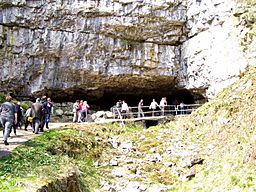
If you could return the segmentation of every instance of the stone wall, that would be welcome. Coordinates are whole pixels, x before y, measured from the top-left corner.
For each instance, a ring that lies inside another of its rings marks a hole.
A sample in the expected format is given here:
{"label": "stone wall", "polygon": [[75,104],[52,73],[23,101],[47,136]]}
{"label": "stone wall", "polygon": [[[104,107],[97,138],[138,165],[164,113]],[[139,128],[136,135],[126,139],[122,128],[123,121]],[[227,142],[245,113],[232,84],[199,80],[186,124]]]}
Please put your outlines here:
{"label": "stone wall", "polygon": [[72,108],[73,104],[74,103],[68,102],[64,102],[62,103],[54,103],[53,112],[51,119],[51,122],[72,122],[73,116]]}

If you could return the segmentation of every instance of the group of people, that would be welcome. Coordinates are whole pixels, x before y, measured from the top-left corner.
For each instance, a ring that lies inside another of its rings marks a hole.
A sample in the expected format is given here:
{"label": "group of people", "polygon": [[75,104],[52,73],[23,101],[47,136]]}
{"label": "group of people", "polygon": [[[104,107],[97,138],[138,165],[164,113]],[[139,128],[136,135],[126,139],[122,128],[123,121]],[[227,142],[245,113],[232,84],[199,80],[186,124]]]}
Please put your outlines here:
{"label": "group of people", "polygon": [[79,123],[84,122],[87,120],[90,107],[88,103],[86,102],[88,101],[80,100],[76,100],[76,101],[73,105],[73,120],[74,124],[75,122]]}
{"label": "group of people", "polygon": [[[164,115],[166,106],[167,106],[167,102],[166,97],[163,97],[160,102],[159,105],[155,100],[154,98],[150,104],[149,108],[152,112],[152,116],[155,116],[156,114],[157,109],[158,107],[161,111],[161,115]],[[138,105],[138,117],[144,117],[144,113],[142,108],[143,106],[143,99],[141,99]]]}
{"label": "group of people", "polygon": [[[51,115],[53,112],[53,105],[50,98],[48,98],[45,96],[41,97],[43,98],[37,98],[35,103],[32,104],[31,108],[30,108],[26,111],[25,124],[25,130],[27,130],[28,125],[31,124],[32,126],[32,131],[36,134],[38,134],[38,131],[43,132],[44,130],[44,125],[48,130],[49,128],[49,124]],[[37,125],[39,125],[39,129],[37,129]]]}
{"label": "group of people", "polygon": [[[114,107],[111,108],[111,110],[114,115],[115,116],[125,118],[127,118],[129,113],[129,109],[128,104],[124,101],[126,100],[119,100]],[[157,113],[156,112],[158,106],[161,110],[161,115],[164,115],[165,107],[167,106],[167,102],[166,97],[163,97],[160,102],[159,104],[153,99],[149,107],[149,108],[152,112],[152,116],[153,116]],[[138,112],[137,117],[143,117],[145,116],[143,110],[144,106],[143,101],[143,99],[141,99],[138,104]]]}
{"label": "group of people", "polygon": [[[50,98],[48,98],[45,96],[36,99],[35,103],[31,104],[30,108],[28,108],[24,115],[24,111],[20,105],[20,101],[13,105],[11,96],[6,96],[6,101],[0,107],[0,121],[2,125],[3,129],[4,144],[8,145],[7,141],[13,128],[14,133],[16,136],[16,131],[19,127],[21,129],[23,122],[25,125],[26,132],[28,127],[31,124],[32,130],[36,135],[39,132],[43,132],[45,127],[49,130],[49,124],[51,115],[53,112],[53,105]],[[149,106],[144,106],[142,98],[139,102],[137,109],[137,117],[139,118],[145,116],[143,109],[148,108],[151,110],[152,116],[159,115],[165,115],[167,108],[167,102],[166,97],[162,97],[159,104],[153,99]],[[87,101],[81,100],[77,100],[73,105],[73,122],[81,123],[87,121],[88,116],[90,107]],[[129,109],[128,105],[125,100],[119,100],[114,107],[110,108],[115,117],[122,118],[128,118],[129,114]],[[182,101],[179,106],[182,112],[185,104]]]}
{"label": "group of people", "polygon": [[[149,106],[149,110],[151,111],[152,116],[154,116],[158,114],[163,116],[166,114],[167,106],[167,101],[166,97],[162,97],[159,103],[159,104],[154,100],[156,99],[152,99],[152,101]],[[129,108],[127,104],[123,99],[123,101],[119,100],[114,107],[111,108],[111,110],[115,117],[118,117],[127,118],[129,113]],[[141,99],[138,104],[137,111],[137,116],[138,118],[146,116],[145,115],[143,109],[145,109],[145,107],[143,103],[143,99]],[[184,110],[183,112],[184,107],[184,103],[182,101],[179,106],[178,104],[177,106],[181,112],[181,114],[184,114]],[[178,110],[177,108],[176,110]]]}
{"label": "group of people", "polygon": [[126,100],[121,101],[123,100],[120,100],[116,102],[115,106],[111,107],[110,111],[111,109],[111,111],[114,115],[116,117],[121,118],[119,117],[126,118],[128,117],[129,108],[128,105],[125,101]]}
{"label": "group of people", "polygon": [[[50,98],[44,96],[41,98],[37,98],[35,103],[32,104],[30,108],[27,109],[24,116],[25,116],[25,130],[27,131],[29,124],[31,125],[32,129],[35,134],[38,134],[38,131],[44,132],[44,127],[45,125],[48,130],[49,128],[49,124],[51,115],[53,111],[53,105]],[[8,95],[5,99],[6,100],[0,107],[0,121],[3,128],[3,135],[4,143],[5,145],[9,145],[8,141],[8,137],[9,137],[12,130],[13,129],[15,135],[16,135],[16,131],[19,127],[21,129],[23,122],[23,111],[24,111],[20,105],[20,101],[15,104],[12,101],[12,97]],[[39,126],[39,130],[36,130],[36,124],[40,125]]]}

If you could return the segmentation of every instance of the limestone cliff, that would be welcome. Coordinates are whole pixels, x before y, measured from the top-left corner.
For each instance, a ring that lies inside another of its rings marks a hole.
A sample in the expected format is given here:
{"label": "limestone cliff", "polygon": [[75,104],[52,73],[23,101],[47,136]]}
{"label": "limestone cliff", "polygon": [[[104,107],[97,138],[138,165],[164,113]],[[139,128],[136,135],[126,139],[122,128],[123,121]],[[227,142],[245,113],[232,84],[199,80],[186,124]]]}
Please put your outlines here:
{"label": "limestone cliff", "polygon": [[228,85],[235,81],[239,75],[249,64],[253,64],[255,61],[255,42],[253,28],[255,20],[255,10],[253,1],[226,1],[222,0],[212,1],[191,1],[188,3],[187,18],[188,39],[182,46],[182,61],[186,67],[187,76],[186,86],[188,89],[195,88],[207,88],[206,95],[211,97]]}
{"label": "limestone cliff", "polygon": [[166,0],[88,0],[84,1],[74,0],[16,0],[12,1],[2,0],[0,4],[0,67],[1,91],[10,92],[16,95],[29,95],[35,96],[45,93],[56,99],[73,99],[74,95],[97,99],[113,94],[120,95],[134,95],[141,96],[156,95],[171,96],[175,90],[186,88],[195,93],[211,95],[215,94],[220,84],[224,86],[230,82],[248,63],[248,56],[241,43],[246,32],[251,31],[240,18],[247,11],[243,10],[237,13],[237,4],[233,2],[218,1]]}

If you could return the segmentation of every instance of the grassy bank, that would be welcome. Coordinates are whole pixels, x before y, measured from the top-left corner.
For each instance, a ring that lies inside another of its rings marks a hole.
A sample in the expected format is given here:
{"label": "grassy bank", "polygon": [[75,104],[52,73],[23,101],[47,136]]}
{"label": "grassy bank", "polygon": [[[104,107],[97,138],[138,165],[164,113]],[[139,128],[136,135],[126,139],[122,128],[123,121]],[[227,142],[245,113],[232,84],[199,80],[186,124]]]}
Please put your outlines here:
{"label": "grassy bank", "polygon": [[256,114],[255,110],[256,104],[256,67],[250,67],[247,72],[240,74],[240,78],[237,82],[223,90],[216,98],[210,101],[203,106],[195,113],[188,117],[179,119],[175,122],[163,126],[162,128],[171,128],[172,138],[176,138],[185,143],[194,143],[197,147],[198,155],[205,160],[203,164],[195,168],[195,177],[191,180],[187,182],[179,182],[176,189],[187,191],[256,191],[256,178],[255,174],[256,166],[256,124],[255,120]]}
{"label": "grassy bank", "polygon": [[41,135],[27,142],[13,151],[10,156],[0,159],[0,191],[8,192],[23,191],[35,191],[43,186],[48,186],[60,179],[67,177],[71,173],[75,173],[79,175],[79,186],[82,191],[93,191],[98,188],[101,170],[94,167],[93,162],[100,158],[102,154],[107,152],[111,148],[107,141],[109,137],[131,131],[131,127],[126,127],[126,129],[122,129],[117,125],[104,125],[102,126],[96,126],[92,127],[88,126],[78,126],[76,130],[75,127],[52,130]]}
{"label": "grassy bank", "polygon": [[89,135],[71,128],[72,129],[63,129],[53,130],[46,133],[27,142],[13,151],[11,155],[0,160],[0,191],[8,191],[12,192],[17,191],[28,190],[32,191],[42,186],[52,182],[61,175],[74,171],[81,173],[80,178],[84,184],[83,189],[89,188],[88,189],[97,184],[97,175],[91,165],[91,161],[101,155],[102,148],[103,147],[96,142],[93,135]]}

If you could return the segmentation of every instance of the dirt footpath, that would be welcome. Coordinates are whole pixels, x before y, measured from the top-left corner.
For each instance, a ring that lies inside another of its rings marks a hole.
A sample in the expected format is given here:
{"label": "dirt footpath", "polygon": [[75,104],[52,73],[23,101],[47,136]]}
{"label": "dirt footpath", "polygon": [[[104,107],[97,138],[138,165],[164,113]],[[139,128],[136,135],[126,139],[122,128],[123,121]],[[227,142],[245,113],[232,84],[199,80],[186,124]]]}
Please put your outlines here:
{"label": "dirt footpath", "polygon": [[[9,154],[10,154],[13,149],[20,145],[21,145],[32,138],[41,134],[43,133],[38,134],[34,134],[32,131],[31,127],[29,125],[28,131],[25,131],[23,127],[23,129],[18,129],[17,131],[17,135],[14,135],[13,131],[11,134],[11,137],[8,138],[8,141],[9,145],[4,145],[3,140],[3,139],[0,140],[0,158]],[[50,123],[49,125],[50,129],[57,128],[63,126],[70,125],[73,123]],[[48,129],[43,129],[46,131],[48,131]],[[0,136],[2,137],[2,135]]]}

